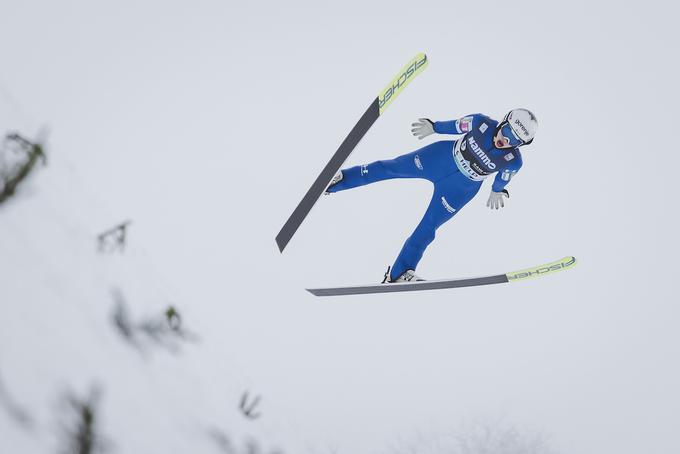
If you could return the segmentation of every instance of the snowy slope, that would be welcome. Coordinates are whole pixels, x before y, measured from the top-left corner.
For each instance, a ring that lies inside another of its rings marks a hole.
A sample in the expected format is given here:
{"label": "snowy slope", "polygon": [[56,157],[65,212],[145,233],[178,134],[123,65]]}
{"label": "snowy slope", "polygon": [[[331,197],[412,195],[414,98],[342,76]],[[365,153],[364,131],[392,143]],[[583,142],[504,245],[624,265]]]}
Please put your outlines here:
{"label": "snowy slope", "polygon": [[210,377],[188,356],[201,344],[186,344],[176,356],[149,343],[146,355],[142,355],[123,341],[111,322],[113,306],[112,289],[118,288],[125,296],[133,316],[137,318],[162,313],[168,304],[174,304],[183,315],[185,324],[191,329],[192,310],[159,276],[134,238],[134,228],[124,253],[98,254],[96,235],[120,220],[104,209],[92,196],[91,189],[83,185],[76,172],[66,166],[55,152],[47,168],[40,169],[12,201],[2,208],[0,274],[2,278],[2,316],[0,377],[13,400],[30,414],[34,424],[29,429],[13,423],[2,411],[1,452],[54,452],[58,428],[57,421],[70,414],[61,401],[62,394],[70,392],[78,396],[87,396],[93,384],[103,389],[100,407],[101,433],[121,452],[190,452],[200,446],[210,447],[209,428],[220,428],[239,442],[250,432],[237,413],[238,391],[234,383],[225,383],[217,393],[208,393],[204,383]]}

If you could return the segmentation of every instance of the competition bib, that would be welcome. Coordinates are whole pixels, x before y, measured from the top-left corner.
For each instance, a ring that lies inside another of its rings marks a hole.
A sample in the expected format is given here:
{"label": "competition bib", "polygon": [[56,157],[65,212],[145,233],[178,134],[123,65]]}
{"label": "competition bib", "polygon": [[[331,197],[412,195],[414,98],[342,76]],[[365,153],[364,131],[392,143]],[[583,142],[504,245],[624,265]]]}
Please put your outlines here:
{"label": "competition bib", "polygon": [[[454,147],[453,156],[459,171],[473,181],[482,181],[494,171],[490,172],[481,166],[476,157],[479,152],[485,156],[472,137],[473,144],[469,146],[468,141],[469,134],[466,134],[463,138],[457,141]],[[495,167],[495,164],[489,163]]]}

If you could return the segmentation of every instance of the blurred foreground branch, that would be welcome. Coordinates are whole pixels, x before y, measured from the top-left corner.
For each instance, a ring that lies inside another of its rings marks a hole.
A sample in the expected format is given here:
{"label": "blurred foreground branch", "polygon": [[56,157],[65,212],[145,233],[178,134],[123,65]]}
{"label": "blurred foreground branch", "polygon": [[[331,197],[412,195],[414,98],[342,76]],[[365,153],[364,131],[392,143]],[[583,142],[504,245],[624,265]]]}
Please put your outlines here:
{"label": "blurred foreground branch", "polygon": [[17,133],[10,133],[6,135],[0,147],[0,205],[9,198],[14,195],[20,183],[25,180],[34,168],[38,161],[42,161],[43,165],[46,165],[46,157],[43,144],[39,143],[34,143]]}
{"label": "blurred foreground branch", "polygon": [[63,431],[64,445],[63,454],[90,454],[103,453],[108,451],[109,444],[99,433],[100,420],[99,415],[99,408],[102,392],[99,387],[94,386],[87,397],[83,398],[76,396],[69,391],[65,396],[66,407],[60,420],[64,426]]}
{"label": "blurred foreground branch", "polygon": [[181,343],[198,341],[198,337],[184,327],[183,319],[177,309],[173,305],[168,306],[164,312],[155,316],[142,319],[136,322],[130,316],[125,298],[120,290],[114,289],[112,293],[114,301],[114,307],[112,315],[112,321],[119,334],[129,343],[142,353],[146,351],[145,344],[150,341],[157,345],[164,347],[174,353],[179,351]]}
{"label": "blurred foreground branch", "polygon": [[257,396],[250,402],[249,396],[249,392],[245,391],[242,395],[239,408],[244,416],[249,419],[256,419],[260,417],[261,413],[255,411],[256,408],[261,400],[261,396]]}
{"label": "blurred foreground branch", "polygon": [[125,248],[128,228],[131,223],[131,220],[127,220],[103,232],[97,236],[98,250],[102,253],[118,251],[123,252]]}

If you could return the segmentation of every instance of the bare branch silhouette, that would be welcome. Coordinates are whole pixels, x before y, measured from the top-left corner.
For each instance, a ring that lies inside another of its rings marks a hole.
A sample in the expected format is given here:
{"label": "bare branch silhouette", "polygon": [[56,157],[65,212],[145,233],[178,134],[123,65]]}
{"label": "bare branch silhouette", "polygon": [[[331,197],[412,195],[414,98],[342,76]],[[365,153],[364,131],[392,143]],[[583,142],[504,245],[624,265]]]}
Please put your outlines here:
{"label": "bare branch silhouette", "polygon": [[136,330],[130,317],[124,297],[119,289],[112,289],[112,296],[114,300],[114,307],[111,315],[111,319],[116,329],[123,339],[140,352],[144,357],[146,351],[136,335]]}
{"label": "bare branch silhouette", "polygon": [[102,392],[98,386],[93,386],[88,396],[84,398],[78,397],[69,392],[64,395],[66,406],[64,413],[60,419],[65,425],[63,429],[64,448],[61,452],[65,454],[94,454],[108,452],[110,445],[99,432],[99,408]]}
{"label": "bare branch silhouette", "polygon": [[251,401],[249,401],[249,392],[245,391],[242,395],[239,407],[243,415],[247,418],[253,420],[259,418],[261,415],[261,413],[255,411],[256,408],[261,400],[261,396],[257,396]]}
{"label": "bare branch silhouette", "polygon": [[111,253],[117,251],[124,252],[127,236],[128,228],[131,223],[130,219],[123,222],[101,233],[97,236],[98,248],[99,252],[104,253]]}
{"label": "bare branch silhouette", "polygon": [[181,343],[198,341],[198,337],[184,328],[183,318],[177,309],[173,305],[168,306],[164,312],[153,317],[147,317],[137,322],[133,321],[129,313],[125,298],[119,289],[113,289],[112,294],[114,305],[111,319],[114,326],[124,340],[144,354],[146,350],[141,340],[145,339],[174,353],[179,353]]}
{"label": "bare branch silhouette", "polygon": [[42,161],[45,166],[47,162],[43,144],[39,143],[34,143],[19,134],[15,132],[6,135],[0,151],[0,205],[9,198],[14,195],[20,183],[24,181],[34,168],[38,161]]}

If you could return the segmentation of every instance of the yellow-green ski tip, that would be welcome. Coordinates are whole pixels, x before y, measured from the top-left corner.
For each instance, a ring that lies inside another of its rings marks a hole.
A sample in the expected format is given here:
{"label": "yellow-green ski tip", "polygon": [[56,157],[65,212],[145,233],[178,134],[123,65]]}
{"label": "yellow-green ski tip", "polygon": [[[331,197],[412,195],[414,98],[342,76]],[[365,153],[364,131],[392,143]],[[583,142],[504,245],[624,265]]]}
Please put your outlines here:
{"label": "yellow-green ski tip", "polygon": [[572,268],[577,262],[576,258],[572,256],[568,256],[559,260],[545,264],[530,268],[512,272],[506,274],[508,281],[511,282],[521,280],[529,279],[553,273],[567,269]]}
{"label": "yellow-green ski tip", "polygon": [[403,67],[398,74],[383,91],[382,90],[378,96],[379,108],[379,113],[381,114],[412,80],[426,68],[428,63],[428,57],[423,53],[419,53]]}

